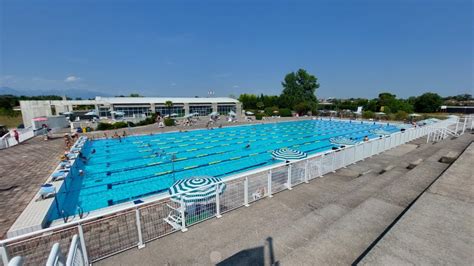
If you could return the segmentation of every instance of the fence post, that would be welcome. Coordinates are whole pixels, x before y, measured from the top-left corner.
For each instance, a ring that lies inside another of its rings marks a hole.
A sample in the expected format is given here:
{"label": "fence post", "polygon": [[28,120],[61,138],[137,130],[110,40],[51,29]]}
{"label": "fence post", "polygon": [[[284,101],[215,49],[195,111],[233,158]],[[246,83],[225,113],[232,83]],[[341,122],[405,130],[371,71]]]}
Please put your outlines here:
{"label": "fence post", "polygon": [[188,229],[186,228],[186,224],[185,209],[186,209],[184,200],[183,200],[181,196],[180,204],[180,208],[181,222],[181,230],[182,232],[186,232]]}
{"label": "fence post", "polygon": [[360,144],[356,143],[354,146],[354,156],[353,157],[354,159],[352,164],[355,164],[357,160],[357,156],[356,158],[357,154],[357,146]]}
{"label": "fence post", "polygon": [[0,252],[2,259],[3,265],[8,265],[9,260],[7,251],[5,246],[3,244],[1,245],[0,246]]}
{"label": "fence post", "polygon": [[361,144],[362,148],[362,154],[361,158],[363,158],[360,160],[364,161],[365,157],[366,142],[365,141]]}
{"label": "fence post", "polygon": [[464,117],[463,129],[461,134],[464,134],[466,129],[467,123],[467,119],[468,118]]}
{"label": "fence post", "polygon": [[376,154],[376,150],[375,152],[374,149],[375,145],[373,144],[377,141],[371,141],[371,153],[370,157],[371,157]]}
{"label": "fence post", "polygon": [[138,234],[138,249],[144,248],[145,246],[144,241],[143,243],[143,238],[142,234],[141,225],[140,212],[138,208],[135,209],[136,217],[136,222]]}
{"label": "fence post", "polygon": [[288,166],[288,171],[287,186],[288,190],[292,190],[291,179],[292,163],[289,163]]}
{"label": "fence post", "polygon": [[341,149],[342,163],[342,167],[345,168],[346,168],[346,159],[347,147],[343,147],[345,148]]}
{"label": "fence post", "polygon": [[248,177],[245,177],[244,184],[244,205],[245,207],[249,207],[248,198]]}
{"label": "fence post", "polygon": [[305,183],[309,183],[309,159],[306,159],[305,164],[305,170],[304,181]]}
{"label": "fence post", "polygon": [[84,236],[83,229],[81,224],[78,224],[78,228],[79,238],[82,250],[83,257],[85,265],[89,265],[89,261],[87,251],[87,249]]}
{"label": "fence post", "polygon": [[272,194],[272,169],[270,169],[269,171],[268,169],[267,178],[267,183],[268,197],[273,197]]}
{"label": "fence post", "polygon": [[220,202],[219,189],[219,185],[216,185],[216,218],[220,218],[223,216],[220,213]]}

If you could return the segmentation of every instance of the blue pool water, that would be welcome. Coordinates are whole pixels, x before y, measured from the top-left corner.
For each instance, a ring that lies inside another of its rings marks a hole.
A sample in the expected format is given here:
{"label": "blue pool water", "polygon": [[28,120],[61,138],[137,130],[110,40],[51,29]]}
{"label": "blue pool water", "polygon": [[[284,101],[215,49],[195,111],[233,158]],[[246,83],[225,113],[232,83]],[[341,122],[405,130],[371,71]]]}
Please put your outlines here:
{"label": "blue pool water", "polygon": [[[391,132],[399,131],[398,127],[391,125],[383,125],[371,123],[312,120],[302,121],[232,127],[210,130],[201,130],[126,137],[121,139],[107,139],[88,141],[82,152],[88,159],[85,163],[79,162],[79,168],[85,172],[83,176],[74,171],[73,177],[62,187],[57,206],[50,215],[50,221],[65,215],[76,215],[79,206],[86,212],[134,200],[167,191],[175,180],[201,175],[222,177],[277,163],[271,156],[271,151],[279,148],[288,147],[312,154],[332,149],[333,145],[328,139],[339,136],[350,137],[361,141],[366,135],[371,139],[379,136],[369,133],[376,128]],[[59,216],[57,209],[63,213]],[[250,148],[245,147],[250,143]]]}

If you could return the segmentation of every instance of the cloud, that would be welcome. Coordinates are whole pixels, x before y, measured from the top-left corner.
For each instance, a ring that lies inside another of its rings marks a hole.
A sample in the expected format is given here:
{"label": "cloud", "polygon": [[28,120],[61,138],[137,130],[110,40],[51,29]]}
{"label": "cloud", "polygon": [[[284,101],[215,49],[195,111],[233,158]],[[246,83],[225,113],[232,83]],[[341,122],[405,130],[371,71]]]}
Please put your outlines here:
{"label": "cloud", "polygon": [[76,82],[80,80],[82,78],[72,75],[71,75],[67,77],[66,78],[64,81],[69,83],[72,82]]}
{"label": "cloud", "polygon": [[233,88],[239,88],[241,86],[237,85],[233,85]]}

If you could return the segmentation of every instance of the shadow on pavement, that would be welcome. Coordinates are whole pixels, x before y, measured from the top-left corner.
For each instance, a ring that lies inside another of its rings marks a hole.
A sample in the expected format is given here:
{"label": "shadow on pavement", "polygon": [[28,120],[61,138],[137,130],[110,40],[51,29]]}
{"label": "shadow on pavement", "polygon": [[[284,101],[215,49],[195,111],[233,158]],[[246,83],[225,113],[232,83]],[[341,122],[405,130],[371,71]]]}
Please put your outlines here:
{"label": "shadow on pavement", "polygon": [[250,265],[254,266],[273,265],[277,266],[280,264],[275,261],[273,246],[273,241],[272,237],[268,237],[264,245],[248,249],[242,250],[228,258],[227,258],[216,264],[217,266]]}

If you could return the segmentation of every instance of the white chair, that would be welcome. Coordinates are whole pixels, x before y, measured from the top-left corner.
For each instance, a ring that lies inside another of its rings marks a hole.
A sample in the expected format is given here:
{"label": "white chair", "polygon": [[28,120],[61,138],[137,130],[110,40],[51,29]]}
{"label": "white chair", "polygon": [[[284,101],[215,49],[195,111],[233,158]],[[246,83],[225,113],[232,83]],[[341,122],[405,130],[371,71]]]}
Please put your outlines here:
{"label": "white chair", "polygon": [[354,113],[354,114],[359,116],[363,114],[362,113],[363,107],[361,106],[359,106],[355,112]]}
{"label": "white chair", "polygon": [[186,207],[182,206],[176,208],[168,204],[166,204],[168,208],[172,209],[171,210],[166,218],[163,218],[163,220],[173,227],[173,229],[177,230],[181,230],[182,228],[182,214],[184,214],[185,208]]}

